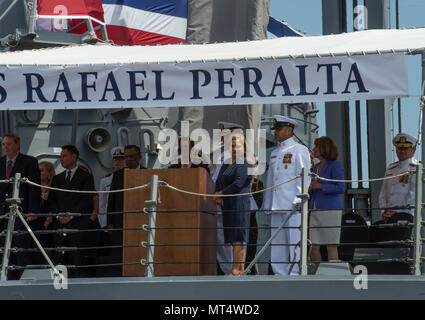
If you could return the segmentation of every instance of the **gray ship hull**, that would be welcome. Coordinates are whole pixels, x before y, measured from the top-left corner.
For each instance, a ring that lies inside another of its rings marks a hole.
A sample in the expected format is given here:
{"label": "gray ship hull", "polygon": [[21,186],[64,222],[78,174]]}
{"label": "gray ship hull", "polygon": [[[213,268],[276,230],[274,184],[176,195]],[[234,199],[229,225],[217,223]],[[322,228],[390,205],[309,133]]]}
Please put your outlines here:
{"label": "gray ship hull", "polygon": [[142,277],[120,278],[68,279],[68,289],[55,289],[52,280],[28,280],[8,281],[0,284],[0,300],[171,300],[175,301],[190,300],[256,300],[260,301],[269,300],[357,300],[369,300],[373,299],[386,300],[421,300],[425,298],[425,277],[408,275],[369,275],[367,281],[367,289],[356,289],[355,283],[358,279],[356,275],[342,275],[338,276],[328,275],[288,276],[276,275],[272,276],[250,276],[230,277],[226,276],[182,277],[156,277],[150,278]]}

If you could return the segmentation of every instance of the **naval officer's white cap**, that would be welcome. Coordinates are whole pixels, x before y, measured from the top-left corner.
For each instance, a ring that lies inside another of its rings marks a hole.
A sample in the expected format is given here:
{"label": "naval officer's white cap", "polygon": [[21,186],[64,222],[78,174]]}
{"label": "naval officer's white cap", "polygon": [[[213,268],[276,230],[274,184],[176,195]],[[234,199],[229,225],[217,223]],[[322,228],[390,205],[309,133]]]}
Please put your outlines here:
{"label": "naval officer's white cap", "polygon": [[111,149],[111,155],[113,159],[125,159],[124,148],[125,147],[119,146],[118,146]]}
{"label": "naval officer's white cap", "polygon": [[271,128],[272,130],[286,126],[293,128],[297,126],[298,124],[298,122],[288,117],[280,115],[274,115],[273,122],[273,127]]}
{"label": "naval officer's white cap", "polygon": [[218,125],[221,130],[226,129],[232,130],[233,129],[243,129],[243,126],[239,124],[228,122],[220,121],[219,120]]}
{"label": "naval officer's white cap", "polygon": [[409,148],[415,146],[417,142],[417,139],[414,137],[408,134],[404,133],[399,133],[393,138],[393,142],[394,146],[399,147]]}

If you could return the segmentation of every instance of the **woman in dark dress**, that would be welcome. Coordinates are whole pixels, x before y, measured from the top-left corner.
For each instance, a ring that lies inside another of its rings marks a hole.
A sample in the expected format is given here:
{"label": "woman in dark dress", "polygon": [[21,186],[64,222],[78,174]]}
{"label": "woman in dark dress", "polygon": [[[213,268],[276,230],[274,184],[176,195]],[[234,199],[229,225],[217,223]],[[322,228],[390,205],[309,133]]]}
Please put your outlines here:
{"label": "woman in dark dress", "polygon": [[[245,245],[248,240],[250,220],[249,212],[250,212],[250,196],[235,196],[233,197],[222,197],[216,198],[216,203],[222,206],[223,214],[224,239],[225,243],[231,243],[233,248],[233,261],[231,273],[228,275],[240,275],[244,272],[245,254]],[[232,137],[232,158],[230,164],[223,164],[219,173],[216,183],[216,195],[242,194],[250,192],[250,185],[252,177],[248,170],[251,166],[248,162],[245,155],[247,150],[244,147],[244,137],[240,135]]]}
{"label": "woman in dark dress", "polygon": [[[52,180],[55,175],[55,171],[54,167],[52,163],[47,161],[41,161],[39,165],[41,180],[41,185],[43,186],[41,189],[41,196],[40,213],[45,214],[49,212],[48,207],[48,201],[49,189],[44,187],[50,187]],[[40,235],[39,239],[44,248],[53,248],[53,238],[52,234],[46,234],[44,235]],[[43,225],[45,230],[49,229],[50,230],[49,226],[52,221],[52,217],[50,216],[48,217],[43,217]],[[41,262],[39,263],[44,263],[44,258],[40,255]],[[50,255],[51,255],[51,252],[46,252]]]}
{"label": "woman in dark dress", "polygon": [[[45,214],[49,212],[48,207],[48,203],[49,189],[44,187],[50,187],[52,180],[55,175],[55,170],[53,164],[47,161],[43,161],[39,163],[40,174],[41,176],[41,185],[43,186],[41,189],[41,196],[40,213]],[[44,224],[44,227],[47,229],[52,221],[52,217],[46,217]]]}

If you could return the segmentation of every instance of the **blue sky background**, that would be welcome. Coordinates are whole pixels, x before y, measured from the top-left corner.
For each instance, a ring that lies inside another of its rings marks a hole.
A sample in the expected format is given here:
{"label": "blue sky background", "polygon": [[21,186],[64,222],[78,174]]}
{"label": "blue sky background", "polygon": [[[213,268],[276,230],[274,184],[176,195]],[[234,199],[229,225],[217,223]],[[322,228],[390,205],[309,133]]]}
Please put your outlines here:
{"label": "blue sky background", "polygon": [[[322,0],[270,0],[270,15],[279,20],[285,20],[295,29],[303,31],[308,36],[322,35]],[[408,56],[409,88],[409,97],[401,99],[402,131],[411,134],[416,137],[418,136],[419,114],[421,86],[422,78],[421,59],[420,55]],[[425,0],[399,0],[399,27],[404,28],[421,27],[425,26],[425,20],[424,16],[425,8]],[[355,131],[355,124],[353,121],[350,126],[352,134],[352,140],[351,147],[353,170],[353,180],[357,177],[356,153]],[[326,130],[324,104],[318,104],[319,113],[317,115],[317,119],[319,127],[319,136],[326,135]],[[399,129],[398,122],[398,104],[396,100],[393,105],[393,126],[391,136],[397,134]],[[391,12],[390,21],[391,28],[396,28],[396,0],[390,0],[390,8]],[[351,0],[347,1],[347,17],[353,17],[353,5]],[[362,118],[363,123],[366,129],[365,102],[361,102]],[[354,102],[350,103],[350,118],[355,120],[355,107]],[[363,169],[364,177],[367,178],[367,160],[364,156]],[[352,32],[353,28],[353,22],[350,18],[347,25],[348,32]],[[364,128],[362,136],[362,141],[367,141],[366,133]],[[394,152],[393,154],[393,161],[397,160]],[[358,4],[363,4],[363,1],[358,1]],[[420,156],[418,149],[416,157]]]}

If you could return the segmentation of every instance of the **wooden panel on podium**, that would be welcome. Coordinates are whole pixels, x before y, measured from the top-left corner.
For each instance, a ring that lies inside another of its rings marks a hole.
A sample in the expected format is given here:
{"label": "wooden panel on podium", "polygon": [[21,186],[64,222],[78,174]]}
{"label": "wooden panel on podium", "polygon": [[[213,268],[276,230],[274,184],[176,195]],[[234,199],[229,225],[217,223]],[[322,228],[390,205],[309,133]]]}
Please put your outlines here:
{"label": "wooden panel on podium", "polygon": [[[216,275],[216,214],[215,216],[216,206],[212,197],[204,197],[185,194],[166,187],[159,187],[159,193],[160,202],[157,207],[156,225],[154,255],[154,276],[179,275]],[[145,276],[145,267],[137,263],[147,258],[147,249],[139,246],[143,241],[148,241],[148,231],[134,230],[150,223],[148,214],[140,213],[147,206],[144,201],[150,199],[150,186],[148,188],[125,192],[124,197],[123,263],[123,276]],[[204,194],[214,193],[214,184],[205,169],[201,168],[175,169],[125,170],[124,179],[124,188],[130,188],[151,182],[152,175],[158,175],[158,179],[183,190]],[[167,210],[175,212],[162,212]]]}

